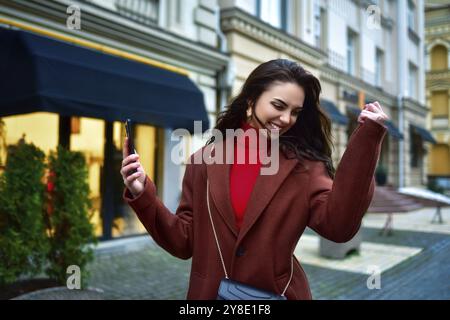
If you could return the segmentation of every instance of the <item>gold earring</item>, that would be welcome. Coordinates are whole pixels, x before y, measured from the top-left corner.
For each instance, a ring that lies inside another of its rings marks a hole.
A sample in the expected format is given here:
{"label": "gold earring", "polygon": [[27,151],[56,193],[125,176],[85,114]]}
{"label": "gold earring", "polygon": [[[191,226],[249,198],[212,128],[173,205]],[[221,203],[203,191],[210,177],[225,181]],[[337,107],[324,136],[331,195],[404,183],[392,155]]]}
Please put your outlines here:
{"label": "gold earring", "polygon": [[249,108],[247,110],[247,118],[251,118],[252,114],[252,110],[253,109]]}

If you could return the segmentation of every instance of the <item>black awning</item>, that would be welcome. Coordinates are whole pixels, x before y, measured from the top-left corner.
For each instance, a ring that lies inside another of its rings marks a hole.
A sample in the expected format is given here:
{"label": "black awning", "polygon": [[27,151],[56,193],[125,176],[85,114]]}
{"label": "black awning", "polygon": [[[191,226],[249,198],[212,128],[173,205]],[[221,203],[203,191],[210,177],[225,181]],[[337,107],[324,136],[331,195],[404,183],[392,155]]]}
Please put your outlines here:
{"label": "black awning", "polygon": [[404,138],[403,134],[402,134],[392,121],[388,120],[386,120],[385,123],[386,126],[390,135],[395,138],[399,140],[403,140]]}
{"label": "black awning", "polygon": [[[384,123],[384,124],[387,128],[389,134],[394,138],[398,140],[403,140],[404,138],[403,134],[401,133],[397,127],[392,121],[388,120],[387,119]],[[351,107],[352,106],[347,106],[346,108],[348,112],[358,117],[361,111],[359,108]]]}
{"label": "black awning", "polygon": [[53,112],[68,116],[84,116],[104,119],[110,121],[122,121],[128,117],[136,122],[171,128],[185,128],[192,132],[195,120],[202,121],[202,130],[209,129],[209,122],[202,93],[188,77],[174,72],[117,57],[75,45],[27,32],[0,28],[0,116],[4,116],[42,111]]}
{"label": "black awning", "polygon": [[417,125],[411,124],[410,125],[412,129],[413,129],[415,133],[421,136],[423,140],[436,144],[437,142],[429,131],[426,129]]}
{"label": "black awning", "polygon": [[340,112],[335,104],[329,100],[321,99],[320,102],[321,106],[323,109],[328,115],[332,121],[342,125],[347,125],[348,121],[348,118]]}

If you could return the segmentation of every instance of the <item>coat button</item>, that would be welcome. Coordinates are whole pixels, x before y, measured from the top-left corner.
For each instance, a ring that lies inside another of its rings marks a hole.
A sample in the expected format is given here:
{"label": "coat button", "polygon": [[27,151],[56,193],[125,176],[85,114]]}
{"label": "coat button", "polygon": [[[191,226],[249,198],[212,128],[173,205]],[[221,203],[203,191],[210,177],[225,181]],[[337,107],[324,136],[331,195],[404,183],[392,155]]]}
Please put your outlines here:
{"label": "coat button", "polygon": [[238,248],[236,252],[236,256],[238,257],[242,257],[245,253],[245,249],[241,246],[239,247]]}

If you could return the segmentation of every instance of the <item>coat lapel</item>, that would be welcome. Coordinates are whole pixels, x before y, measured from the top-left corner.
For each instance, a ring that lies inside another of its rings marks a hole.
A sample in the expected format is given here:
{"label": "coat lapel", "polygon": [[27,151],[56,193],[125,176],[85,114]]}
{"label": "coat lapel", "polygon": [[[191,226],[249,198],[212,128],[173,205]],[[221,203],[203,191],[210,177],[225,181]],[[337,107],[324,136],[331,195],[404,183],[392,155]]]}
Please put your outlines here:
{"label": "coat lapel", "polygon": [[[238,242],[241,240],[257,220],[283,182],[299,161],[296,159],[287,159],[280,151],[279,162],[279,171],[274,175],[259,175],[257,179],[249,200],[244,216],[244,220],[240,231],[237,230],[234,210],[232,207],[230,193],[230,176],[231,164],[227,164],[226,160],[225,143],[220,142],[215,144],[214,149],[222,148],[223,152],[223,159],[222,163],[207,164],[207,175],[209,180],[210,190],[210,199],[217,209],[218,212],[231,232],[238,238]],[[209,153],[215,156],[215,149]],[[214,219],[214,208],[212,207],[212,215]]]}
{"label": "coat lapel", "polygon": [[[214,148],[222,148],[224,157],[223,158],[222,164],[214,163],[216,164],[207,164],[207,175],[209,180],[210,190],[210,197],[220,215],[232,233],[237,237],[238,235],[234,213],[231,203],[230,190],[230,172],[231,164],[226,164],[225,144],[221,142],[220,143],[216,143]],[[214,209],[211,207],[213,219],[214,221]],[[211,152],[214,156],[215,150]]]}
{"label": "coat lapel", "polygon": [[238,243],[242,239],[257,220],[274,195],[288,175],[294,168],[298,161],[297,159],[287,159],[280,151],[279,164],[279,171],[274,175],[259,175],[251,194],[250,199],[247,205],[242,226],[238,236]]}

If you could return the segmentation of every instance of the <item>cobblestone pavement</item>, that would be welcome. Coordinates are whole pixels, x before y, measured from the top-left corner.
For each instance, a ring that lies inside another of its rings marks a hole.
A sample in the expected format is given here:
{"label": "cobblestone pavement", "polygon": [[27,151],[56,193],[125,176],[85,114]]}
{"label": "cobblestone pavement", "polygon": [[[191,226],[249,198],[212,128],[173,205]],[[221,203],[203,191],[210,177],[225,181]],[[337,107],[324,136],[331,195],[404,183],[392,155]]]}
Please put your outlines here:
{"label": "cobblestone pavement", "polygon": [[[409,247],[422,248],[420,252],[404,259],[381,274],[381,289],[368,290],[367,285],[368,274],[338,270],[306,263],[302,263],[309,280],[314,299],[450,299],[450,238],[447,232],[421,232],[420,226],[416,227],[420,230],[395,230],[392,236],[379,236],[380,228],[362,227],[363,242]],[[185,299],[188,283],[190,267],[190,260],[181,260],[171,256],[153,243],[148,236],[127,240],[125,245],[112,245],[104,244],[102,248],[97,249],[96,259],[89,266],[91,277],[89,286],[101,289],[105,298],[110,299]],[[444,220],[449,227],[450,208],[444,210]],[[315,232],[308,230],[305,234],[313,236]]]}
{"label": "cobblestone pavement", "polygon": [[12,300],[104,300],[103,291],[99,290],[86,289],[80,290],[71,290],[66,287],[55,287],[51,288],[43,289],[21,295]]}
{"label": "cobblestone pavement", "polygon": [[138,248],[101,253],[96,258],[89,268],[91,275],[89,286],[103,290],[105,299],[185,299],[188,286],[188,282],[190,269],[190,260],[181,260],[170,255],[152,242],[149,237],[145,237],[146,243],[140,244]]}
{"label": "cobblestone pavement", "polygon": [[368,276],[360,273],[338,271],[310,265],[303,265],[310,283],[314,299],[437,299],[450,299],[450,244],[450,237],[443,235],[406,231],[396,231],[393,237],[382,237],[378,235],[379,229],[363,228],[363,239],[377,243],[410,245],[416,247],[422,246],[423,250],[418,254],[402,262],[381,274],[381,289],[368,290],[367,285]]}

